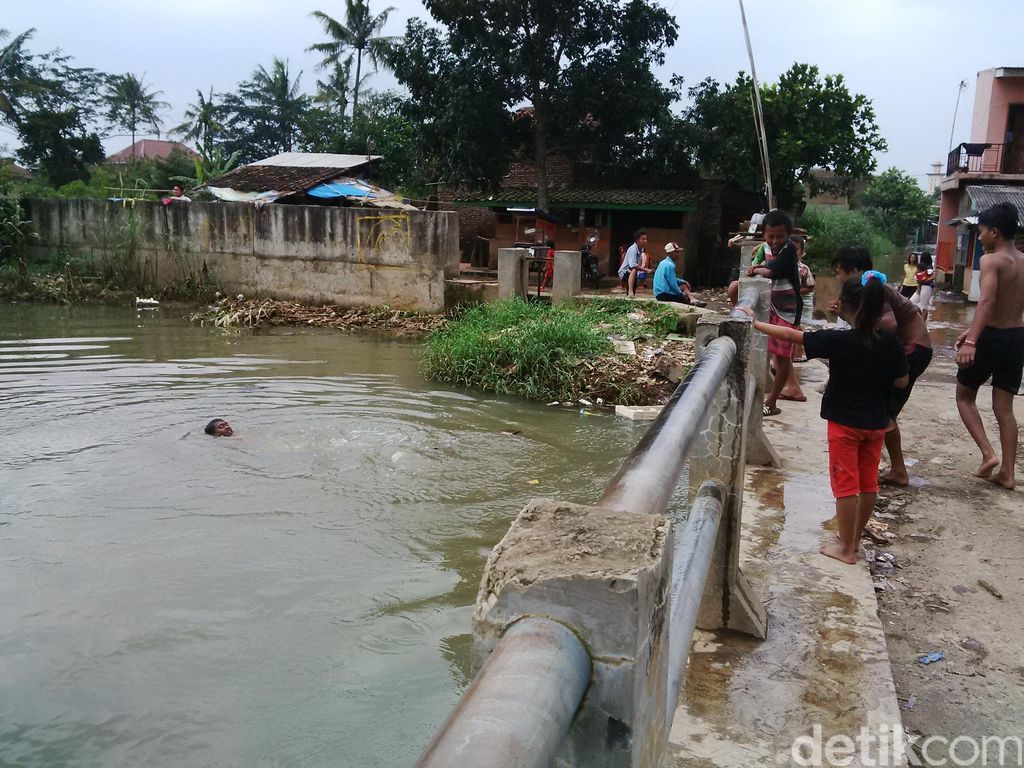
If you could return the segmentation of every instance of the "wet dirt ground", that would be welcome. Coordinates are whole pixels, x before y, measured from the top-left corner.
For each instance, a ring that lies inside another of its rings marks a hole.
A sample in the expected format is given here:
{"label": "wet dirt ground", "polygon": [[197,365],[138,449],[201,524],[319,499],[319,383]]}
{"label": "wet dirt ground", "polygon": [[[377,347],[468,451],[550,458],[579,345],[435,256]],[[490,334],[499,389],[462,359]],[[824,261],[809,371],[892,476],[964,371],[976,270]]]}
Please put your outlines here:
{"label": "wet dirt ground", "polygon": [[[896,555],[891,574],[878,574],[878,598],[905,728],[925,740],[934,737],[920,765],[1024,766],[1019,744],[1024,732],[1024,562],[1020,554],[1024,536],[1024,494],[1019,486],[1013,493],[971,475],[980,462],[980,453],[964,429],[956,409],[952,342],[970,317],[961,304],[938,305],[935,321],[929,323],[937,357],[916,386],[900,423],[912,478],[910,488],[882,490],[875,517],[895,538],[880,548]],[[991,408],[991,388],[985,385],[977,398],[991,440],[998,436]],[[923,666],[918,657],[930,652],[943,652],[943,660]],[[996,739],[1014,739],[1000,756]],[[1019,399],[1015,411],[1019,423],[1024,417]],[[949,745],[958,737],[962,738],[951,755]],[[1018,448],[1017,477],[1023,469]]]}

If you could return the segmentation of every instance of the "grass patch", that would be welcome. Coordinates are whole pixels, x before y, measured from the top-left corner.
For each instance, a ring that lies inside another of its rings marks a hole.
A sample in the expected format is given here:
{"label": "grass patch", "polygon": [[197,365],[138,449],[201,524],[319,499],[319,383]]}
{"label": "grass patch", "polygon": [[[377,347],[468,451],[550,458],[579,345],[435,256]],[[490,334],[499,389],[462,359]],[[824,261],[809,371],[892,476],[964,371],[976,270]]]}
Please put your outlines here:
{"label": "grass patch", "polygon": [[555,306],[512,299],[469,308],[429,336],[421,365],[426,377],[453,385],[544,401],[574,401],[585,395],[619,403],[644,402],[648,397],[636,380],[642,373],[641,358],[613,354],[609,335],[631,340],[656,339],[676,330],[677,314],[669,307],[611,299],[592,302],[571,302]]}

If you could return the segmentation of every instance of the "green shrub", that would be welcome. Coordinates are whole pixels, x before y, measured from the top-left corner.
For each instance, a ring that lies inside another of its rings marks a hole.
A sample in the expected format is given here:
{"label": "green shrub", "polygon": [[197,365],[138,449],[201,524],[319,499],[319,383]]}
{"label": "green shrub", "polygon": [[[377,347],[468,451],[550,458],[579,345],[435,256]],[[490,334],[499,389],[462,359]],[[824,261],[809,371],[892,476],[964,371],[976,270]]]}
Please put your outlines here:
{"label": "green shrub", "polygon": [[[555,306],[512,299],[468,308],[428,338],[422,364],[425,376],[449,384],[538,400],[577,400],[583,393],[594,391],[595,362],[602,354],[612,351],[607,336],[614,334],[626,338],[653,337],[675,329],[677,320],[673,310],[662,306],[615,300],[586,303],[572,302]],[[613,382],[607,394],[617,402],[632,402],[638,395],[631,380],[623,376],[620,382]]]}
{"label": "green shrub", "polygon": [[809,206],[800,219],[799,225],[805,229],[811,237],[807,249],[807,260],[814,272],[830,270],[832,258],[838,248],[845,245],[857,245],[866,247],[879,268],[887,268],[897,249],[872,223],[866,216],[859,212],[822,206]]}

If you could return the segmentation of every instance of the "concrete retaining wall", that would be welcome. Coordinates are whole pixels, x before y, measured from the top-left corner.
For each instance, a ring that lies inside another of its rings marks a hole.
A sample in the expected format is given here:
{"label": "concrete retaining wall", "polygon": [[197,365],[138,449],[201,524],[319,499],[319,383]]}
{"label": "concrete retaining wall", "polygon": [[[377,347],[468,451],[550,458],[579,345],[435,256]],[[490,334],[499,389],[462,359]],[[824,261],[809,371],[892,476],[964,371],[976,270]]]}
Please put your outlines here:
{"label": "concrete retaining wall", "polygon": [[100,200],[34,199],[25,202],[41,238],[36,250],[47,253],[61,246],[97,257],[130,249],[146,271],[146,280],[159,289],[179,279],[198,276],[204,268],[229,292],[315,304],[330,303],[345,307],[388,306],[406,310],[437,313],[444,310],[444,278],[458,275],[458,226],[456,213],[281,205],[274,204],[259,208],[243,203],[183,203],[137,202],[131,206]]}

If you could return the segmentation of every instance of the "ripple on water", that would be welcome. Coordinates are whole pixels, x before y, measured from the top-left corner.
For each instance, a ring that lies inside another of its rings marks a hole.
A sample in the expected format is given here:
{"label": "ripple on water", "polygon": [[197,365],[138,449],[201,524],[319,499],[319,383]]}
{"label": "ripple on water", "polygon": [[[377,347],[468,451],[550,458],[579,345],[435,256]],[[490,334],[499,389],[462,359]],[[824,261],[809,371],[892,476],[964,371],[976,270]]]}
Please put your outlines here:
{"label": "ripple on water", "polygon": [[[0,322],[0,336],[13,328],[24,338],[0,340],[0,490],[4,548],[0,552],[0,626],[7,627],[0,655],[0,763],[60,765],[250,765],[271,759],[292,765],[409,765],[467,683],[470,612],[484,560],[528,498],[544,494],[590,503],[639,433],[633,426],[518,402],[436,389],[419,380],[412,347],[336,336],[230,336],[131,312],[115,322],[83,310],[72,320],[52,309],[27,309],[29,322]],[[231,420],[238,437],[216,441],[201,434],[205,422],[216,415]]]}

